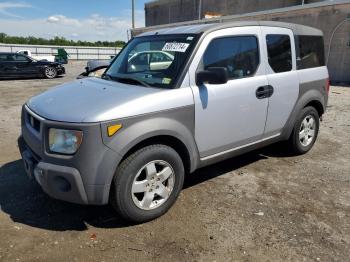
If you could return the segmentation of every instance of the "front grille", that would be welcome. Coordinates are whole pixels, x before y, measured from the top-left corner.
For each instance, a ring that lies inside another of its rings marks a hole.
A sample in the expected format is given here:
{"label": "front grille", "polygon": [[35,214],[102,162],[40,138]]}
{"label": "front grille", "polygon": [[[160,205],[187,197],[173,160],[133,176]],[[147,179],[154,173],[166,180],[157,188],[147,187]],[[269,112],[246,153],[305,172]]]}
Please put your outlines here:
{"label": "front grille", "polygon": [[30,116],[29,119],[30,125],[38,132],[40,132],[40,121],[35,118],[36,117]]}
{"label": "front grille", "polygon": [[33,157],[38,160],[40,155],[42,155],[43,135],[43,130],[45,123],[45,119],[42,118],[26,106],[23,107],[22,116],[22,135],[26,145],[26,148],[30,149],[32,152]]}
{"label": "front grille", "polygon": [[27,111],[26,112],[26,120],[27,124],[37,132],[40,133],[41,123],[39,119],[38,119]]}

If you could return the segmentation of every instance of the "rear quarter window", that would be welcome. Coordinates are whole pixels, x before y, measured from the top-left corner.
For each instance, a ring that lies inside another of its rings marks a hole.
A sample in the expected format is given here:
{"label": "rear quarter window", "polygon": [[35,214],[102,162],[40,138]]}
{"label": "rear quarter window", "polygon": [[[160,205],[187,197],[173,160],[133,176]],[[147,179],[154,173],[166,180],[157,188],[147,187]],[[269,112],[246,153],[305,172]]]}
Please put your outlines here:
{"label": "rear quarter window", "polygon": [[297,69],[305,69],[317,67],[325,66],[325,58],[324,45],[324,41],[322,36],[316,36],[299,35],[297,38],[298,46],[299,48],[297,58]]}
{"label": "rear quarter window", "polygon": [[266,36],[268,56],[268,61],[270,66],[275,73],[287,72],[292,70],[292,60],[291,41],[289,35],[275,34],[270,34]]}

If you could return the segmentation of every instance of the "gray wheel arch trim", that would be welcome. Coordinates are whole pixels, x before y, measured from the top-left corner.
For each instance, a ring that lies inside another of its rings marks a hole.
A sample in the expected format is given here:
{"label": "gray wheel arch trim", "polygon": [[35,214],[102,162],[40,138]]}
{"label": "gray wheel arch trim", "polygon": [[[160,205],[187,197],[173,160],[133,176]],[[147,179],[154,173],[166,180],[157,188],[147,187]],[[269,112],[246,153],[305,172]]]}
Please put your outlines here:
{"label": "gray wheel arch trim", "polygon": [[304,92],[303,92],[301,88],[300,92],[299,97],[289,118],[283,130],[282,137],[287,140],[290,136],[293,130],[295,122],[299,114],[304,107],[311,102],[315,101],[319,102],[322,106],[324,112],[326,111],[327,99],[325,99],[325,95],[321,93],[321,91],[317,89],[310,89]]}
{"label": "gray wheel arch trim", "polygon": [[[154,113],[125,119],[106,122],[101,124],[102,139],[104,144],[111,149],[119,154],[122,158],[134,147],[145,140],[160,136],[170,136],[180,141],[187,149],[190,159],[190,172],[194,171],[197,167],[199,160],[199,153],[194,138],[194,106],[188,106],[161,112]],[[111,137],[108,136],[107,131],[107,127],[114,124],[122,124],[122,128],[117,133]]]}

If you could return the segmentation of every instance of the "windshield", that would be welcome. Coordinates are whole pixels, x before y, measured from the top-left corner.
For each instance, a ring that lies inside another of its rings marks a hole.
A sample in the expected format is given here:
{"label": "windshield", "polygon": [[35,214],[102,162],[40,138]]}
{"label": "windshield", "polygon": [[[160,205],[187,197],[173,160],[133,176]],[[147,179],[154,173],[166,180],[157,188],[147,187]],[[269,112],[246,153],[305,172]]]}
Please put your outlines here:
{"label": "windshield", "polygon": [[153,35],[155,36],[140,37],[134,38],[121,52],[111,65],[104,75],[104,79],[117,81],[131,84],[155,87],[164,88],[173,88],[179,76],[195,45],[196,39],[196,35]]}

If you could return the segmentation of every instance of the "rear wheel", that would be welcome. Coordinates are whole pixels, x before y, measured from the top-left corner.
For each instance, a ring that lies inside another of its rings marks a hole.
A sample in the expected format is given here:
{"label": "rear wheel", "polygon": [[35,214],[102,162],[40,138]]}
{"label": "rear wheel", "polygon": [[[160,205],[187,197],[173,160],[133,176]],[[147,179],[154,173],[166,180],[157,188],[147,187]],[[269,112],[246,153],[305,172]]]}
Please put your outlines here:
{"label": "rear wheel", "polygon": [[135,222],[145,222],[156,218],[162,215],[169,210],[176,200],[182,188],[184,179],[184,167],[181,158],[175,150],[165,145],[151,145],[137,151],[125,159],[120,165],[117,170],[113,181],[110,201],[112,205],[121,216],[126,219]]}
{"label": "rear wheel", "polygon": [[53,67],[46,67],[44,73],[44,74],[46,78],[51,79],[55,78],[57,75],[57,69]]}
{"label": "rear wheel", "polygon": [[289,140],[289,144],[292,151],[297,154],[303,154],[307,152],[311,149],[315,142],[317,138],[319,129],[319,116],[317,110],[313,107],[305,107],[301,112],[296,122],[294,127],[293,132]]}

